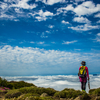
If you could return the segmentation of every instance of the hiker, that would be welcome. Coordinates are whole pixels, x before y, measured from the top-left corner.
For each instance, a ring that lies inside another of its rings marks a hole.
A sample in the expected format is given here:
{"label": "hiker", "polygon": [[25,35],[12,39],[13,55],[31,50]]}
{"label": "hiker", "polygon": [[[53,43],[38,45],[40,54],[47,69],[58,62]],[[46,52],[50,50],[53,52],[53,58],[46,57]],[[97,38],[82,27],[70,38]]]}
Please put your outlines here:
{"label": "hiker", "polygon": [[82,91],[85,91],[86,88],[87,78],[89,82],[89,74],[88,67],[84,65],[86,65],[86,63],[87,62],[83,61],[81,63],[82,66],[79,67],[79,74],[78,72],[79,79],[81,83],[81,87]]}

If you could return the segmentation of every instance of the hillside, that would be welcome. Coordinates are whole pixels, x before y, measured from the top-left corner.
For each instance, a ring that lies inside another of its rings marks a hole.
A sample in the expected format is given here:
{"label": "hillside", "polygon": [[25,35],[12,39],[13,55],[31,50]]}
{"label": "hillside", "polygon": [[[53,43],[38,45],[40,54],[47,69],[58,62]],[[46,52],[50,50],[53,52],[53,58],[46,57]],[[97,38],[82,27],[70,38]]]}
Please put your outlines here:
{"label": "hillside", "polygon": [[52,88],[48,88],[38,87],[33,84],[27,83],[23,81],[16,82],[14,81],[8,82],[7,80],[0,78],[0,100],[100,100],[100,88],[94,89],[92,89],[88,92],[90,93],[83,92],[79,90],[70,89],[66,88],[64,90],[60,91],[55,90]]}

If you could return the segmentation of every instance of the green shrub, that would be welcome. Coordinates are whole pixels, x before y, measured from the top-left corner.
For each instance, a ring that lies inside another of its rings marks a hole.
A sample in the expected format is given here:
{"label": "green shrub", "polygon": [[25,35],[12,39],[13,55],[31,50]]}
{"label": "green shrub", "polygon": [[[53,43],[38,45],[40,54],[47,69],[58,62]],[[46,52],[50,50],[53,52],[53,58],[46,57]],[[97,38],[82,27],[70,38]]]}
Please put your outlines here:
{"label": "green shrub", "polygon": [[85,92],[83,92],[81,96],[80,94],[80,100],[90,100],[91,99],[87,93]]}
{"label": "green shrub", "polygon": [[26,93],[24,94],[29,93],[36,93],[37,87],[32,86],[30,87],[24,87],[19,89],[19,91],[22,93]]}
{"label": "green shrub", "polygon": [[0,76],[0,87],[3,86],[3,87],[7,87],[7,83],[8,83],[6,79],[2,79]]}
{"label": "green shrub", "polygon": [[10,82],[10,86],[11,85],[14,87],[12,88],[18,89],[22,87],[25,87],[36,86],[34,85],[33,84],[22,81],[16,82],[12,81],[14,82]]}
{"label": "green shrub", "polygon": [[24,87],[19,89],[20,92],[25,93],[34,93],[38,94],[47,93],[47,94],[53,96],[51,95],[55,95],[53,94],[57,91],[51,88],[45,88],[32,86],[30,87]]}
{"label": "green shrub", "polygon": [[59,92],[56,92],[54,95],[54,97],[65,98],[73,98],[73,99],[79,96],[80,95],[82,95],[82,92],[78,90],[71,89],[67,89],[67,88]]}
{"label": "green shrub", "polygon": [[24,94],[18,97],[17,100],[25,100],[27,98],[30,100],[35,100],[35,97],[39,97],[39,95],[38,94],[28,93],[26,94]]}
{"label": "green shrub", "polygon": [[98,89],[91,89],[89,92],[89,94],[100,96],[100,88],[96,88]]}
{"label": "green shrub", "polygon": [[21,95],[21,92],[17,89],[13,90],[8,91],[5,95],[5,98],[12,98],[17,97]]}
{"label": "green shrub", "polygon": [[90,89],[89,92],[89,94],[94,94],[94,91],[97,89]]}
{"label": "green shrub", "polygon": [[3,86],[3,87],[7,87],[11,89],[18,89],[22,87],[26,87],[35,86],[34,84],[25,82],[23,81],[18,81],[20,82],[13,81],[9,82],[5,79],[2,79],[0,76],[0,87]]}
{"label": "green shrub", "polygon": [[51,96],[53,96],[57,91],[51,88],[42,88],[40,87],[38,88],[39,92],[38,91],[39,94],[46,93]]}
{"label": "green shrub", "polygon": [[54,95],[54,97],[65,98],[66,98],[66,92],[65,91],[61,92],[63,91],[59,92],[56,92]]}

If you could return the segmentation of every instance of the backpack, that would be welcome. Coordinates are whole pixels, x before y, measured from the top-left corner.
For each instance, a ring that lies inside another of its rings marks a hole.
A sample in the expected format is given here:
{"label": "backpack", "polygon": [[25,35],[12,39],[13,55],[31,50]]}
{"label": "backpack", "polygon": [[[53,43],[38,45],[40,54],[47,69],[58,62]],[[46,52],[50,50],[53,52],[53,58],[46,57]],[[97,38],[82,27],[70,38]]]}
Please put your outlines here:
{"label": "backpack", "polygon": [[81,67],[78,74],[79,77],[84,78],[86,77],[86,69],[85,68],[86,66],[83,67],[82,65]]}

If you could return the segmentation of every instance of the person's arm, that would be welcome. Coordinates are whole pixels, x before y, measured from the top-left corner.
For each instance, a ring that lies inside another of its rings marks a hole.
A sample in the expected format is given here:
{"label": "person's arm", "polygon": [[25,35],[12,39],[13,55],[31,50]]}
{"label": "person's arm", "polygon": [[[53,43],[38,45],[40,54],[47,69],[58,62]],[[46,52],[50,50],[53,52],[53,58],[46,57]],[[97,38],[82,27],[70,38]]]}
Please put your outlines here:
{"label": "person's arm", "polygon": [[87,77],[89,81],[89,74],[88,67],[84,67],[86,68]]}
{"label": "person's arm", "polygon": [[[79,71],[80,69],[82,67],[79,67]],[[79,77],[79,73],[78,71],[78,75]]]}

